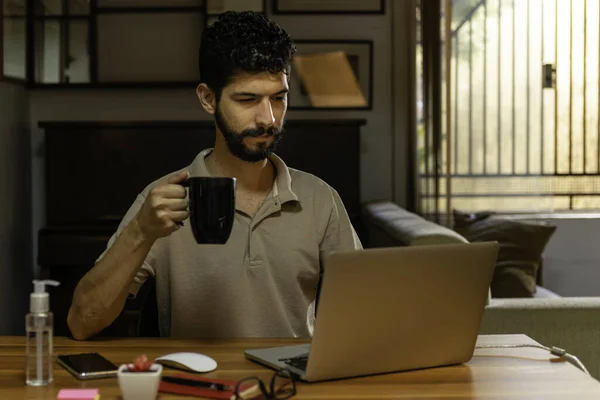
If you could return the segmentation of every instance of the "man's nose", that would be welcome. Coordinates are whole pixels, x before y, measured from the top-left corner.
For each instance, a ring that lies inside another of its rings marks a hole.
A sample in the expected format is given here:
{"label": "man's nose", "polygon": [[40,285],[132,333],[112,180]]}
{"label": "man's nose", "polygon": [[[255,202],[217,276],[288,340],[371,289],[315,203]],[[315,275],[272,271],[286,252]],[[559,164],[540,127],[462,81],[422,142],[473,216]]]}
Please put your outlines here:
{"label": "man's nose", "polygon": [[258,127],[268,128],[274,125],[275,119],[270,99],[264,99],[259,105],[258,111],[256,117],[256,123]]}

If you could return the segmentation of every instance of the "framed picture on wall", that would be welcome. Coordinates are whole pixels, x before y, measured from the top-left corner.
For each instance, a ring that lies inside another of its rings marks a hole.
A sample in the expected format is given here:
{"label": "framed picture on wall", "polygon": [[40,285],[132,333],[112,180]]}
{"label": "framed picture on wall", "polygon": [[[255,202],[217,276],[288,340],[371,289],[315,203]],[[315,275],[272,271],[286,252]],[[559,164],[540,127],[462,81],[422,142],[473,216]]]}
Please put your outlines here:
{"label": "framed picture on wall", "polygon": [[373,40],[294,40],[297,47],[290,78],[290,91],[288,99],[288,109],[317,110],[344,110],[353,109],[368,110],[372,109],[373,85]]}
{"label": "framed picture on wall", "polygon": [[226,11],[253,11],[263,13],[265,13],[267,8],[266,0],[206,0],[206,11],[208,16],[216,16]]}
{"label": "framed picture on wall", "polygon": [[266,14],[267,10],[267,0],[207,0],[206,5],[207,5],[206,16],[206,26],[212,25],[216,21],[218,20],[220,14],[226,11],[254,11]]}
{"label": "framed picture on wall", "polygon": [[385,10],[385,0],[272,0],[272,12],[275,14],[384,14]]}
{"label": "framed picture on wall", "polygon": [[170,9],[177,8],[182,10],[187,9],[198,9],[202,10],[204,5],[204,0],[96,0],[96,5],[99,10],[114,10],[118,9],[127,10],[135,10],[144,9],[148,11],[159,11],[162,9]]}

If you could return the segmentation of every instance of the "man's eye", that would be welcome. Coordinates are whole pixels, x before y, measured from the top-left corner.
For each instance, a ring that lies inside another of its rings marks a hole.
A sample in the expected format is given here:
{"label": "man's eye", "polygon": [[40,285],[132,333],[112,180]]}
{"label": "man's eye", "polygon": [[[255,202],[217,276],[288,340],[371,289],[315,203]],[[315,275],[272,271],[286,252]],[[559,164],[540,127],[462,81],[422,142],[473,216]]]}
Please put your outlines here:
{"label": "man's eye", "polygon": [[237,101],[244,102],[250,102],[254,100],[253,98],[242,98]]}

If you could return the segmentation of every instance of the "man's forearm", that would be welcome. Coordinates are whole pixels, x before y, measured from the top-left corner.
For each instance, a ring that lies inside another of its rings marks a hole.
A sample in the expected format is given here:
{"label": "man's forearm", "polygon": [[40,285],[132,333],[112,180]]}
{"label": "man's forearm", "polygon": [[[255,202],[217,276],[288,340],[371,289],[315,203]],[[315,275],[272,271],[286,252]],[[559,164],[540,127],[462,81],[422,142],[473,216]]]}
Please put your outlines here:
{"label": "man's forearm", "polygon": [[145,238],[140,230],[135,217],[124,229],[104,256],[80,281],[75,290],[71,307],[67,319],[68,325],[75,339],[84,340],[96,334],[109,325],[118,317],[122,310],[128,295],[129,289],[137,272],[146,258],[154,241]]}

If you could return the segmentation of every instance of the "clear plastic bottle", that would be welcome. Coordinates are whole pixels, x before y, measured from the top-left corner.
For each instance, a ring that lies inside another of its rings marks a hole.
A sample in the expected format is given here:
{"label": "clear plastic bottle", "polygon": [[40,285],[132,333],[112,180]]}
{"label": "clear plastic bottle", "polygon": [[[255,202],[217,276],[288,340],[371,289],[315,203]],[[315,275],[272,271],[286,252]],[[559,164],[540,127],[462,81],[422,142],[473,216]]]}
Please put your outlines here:
{"label": "clear plastic bottle", "polygon": [[30,312],[26,316],[26,384],[30,386],[44,386],[50,384],[53,380],[53,324],[54,326],[53,314],[49,309],[49,297],[45,290],[45,285],[59,286],[59,282],[47,280],[39,281],[34,279],[34,291],[30,296]]}

